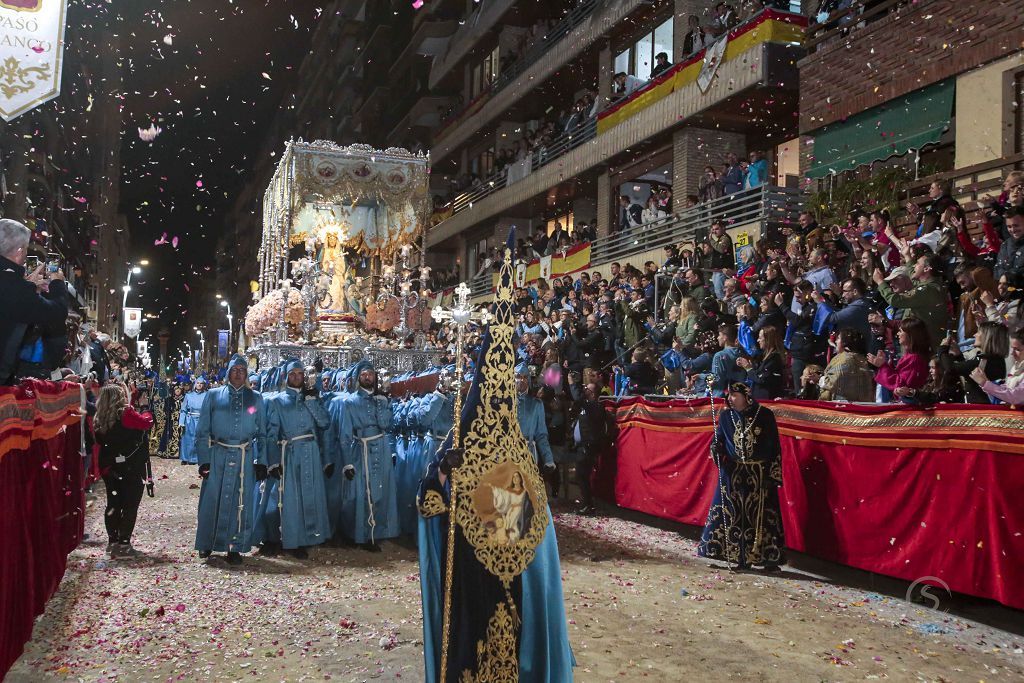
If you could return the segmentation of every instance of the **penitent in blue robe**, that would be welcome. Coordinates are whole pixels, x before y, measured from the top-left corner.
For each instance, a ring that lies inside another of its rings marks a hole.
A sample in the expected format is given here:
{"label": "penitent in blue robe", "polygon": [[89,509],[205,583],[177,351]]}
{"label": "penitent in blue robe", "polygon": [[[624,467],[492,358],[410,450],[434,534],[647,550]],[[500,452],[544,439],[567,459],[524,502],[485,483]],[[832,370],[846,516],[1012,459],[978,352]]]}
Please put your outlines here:
{"label": "penitent in blue robe", "polygon": [[[391,440],[388,430],[392,422],[392,410],[385,396],[374,396],[362,389],[344,395],[338,436],[344,466],[341,479],[342,495],[340,532],[355,543],[369,543],[399,536],[399,526]],[[351,480],[344,476],[344,469],[353,468],[356,476]]]}
{"label": "penitent in blue robe", "polygon": [[182,428],[179,449],[180,461],[190,464],[197,464],[196,437],[200,412],[207,392],[199,392],[193,391],[186,394],[182,402],[179,414],[179,424]]}
{"label": "penitent in blue robe", "polygon": [[[197,427],[196,444],[199,465],[210,464],[210,473],[201,486],[195,547],[199,551],[224,552],[246,552],[250,550],[256,515],[254,463],[266,464],[265,431],[265,411],[263,399],[258,393],[244,386],[239,389],[227,385],[209,390],[203,403]],[[232,445],[245,445],[246,449],[224,447],[215,442]]]}
{"label": "penitent in blue robe", "polygon": [[440,392],[433,392],[422,397],[412,399],[405,404],[403,412],[407,433],[404,449],[399,451],[396,472],[398,484],[398,501],[402,533],[417,536],[419,514],[415,503],[420,482],[434,453],[446,437],[453,424],[453,400]]}
{"label": "penitent in blue robe", "polygon": [[518,396],[517,413],[521,429],[531,452],[541,468],[554,462],[545,419],[544,405],[541,401],[533,397],[522,394]]}
{"label": "penitent in blue robe", "polygon": [[[280,505],[280,535],[282,548],[293,549],[321,544],[330,538],[330,521],[328,515],[324,472],[325,462],[320,448],[319,433],[328,427],[330,419],[319,398],[305,399],[299,391],[289,388],[277,394],[267,402],[267,434],[268,464],[271,469],[280,468],[280,480],[273,476],[277,496],[269,501]],[[286,445],[281,442],[291,440]]]}
{"label": "penitent in blue robe", "polygon": [[[779,566],[785,562],[785,546],[778,488],[782,484],[780,443],[776,421],[772,411],[756,403],[742,413],[732,409],[722,410],[715,437],[716,458],[719,478],[698,548],[698,556],[725,561],[744,568],[754,565]],[[737,445],[737,441],[748,443],[746,448]]]}

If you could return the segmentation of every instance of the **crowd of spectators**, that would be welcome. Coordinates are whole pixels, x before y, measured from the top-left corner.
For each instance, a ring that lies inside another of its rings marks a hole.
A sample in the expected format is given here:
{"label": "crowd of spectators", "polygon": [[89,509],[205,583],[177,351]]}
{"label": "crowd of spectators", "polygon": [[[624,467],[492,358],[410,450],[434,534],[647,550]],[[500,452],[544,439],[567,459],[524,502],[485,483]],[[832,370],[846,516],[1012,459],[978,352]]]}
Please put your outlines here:
{"label": "crowd of spectators", "polygon": [[[917,227],[899,235],[887,210],[852,210],[845,225],[819,226],[812,212],[802,212],[798,222],[736,252],[724,220],[716,220],[703,240],[665,247],[662,263],[647,262],[641,267],[613,262],[606,272],[592,271],[535,282],[516,290],[519,362],[528,367],[556,424],[569,424],[562,416],[587,384],[605,393],[632,394],[724,395],[729,382],[749,382],[755,397],[764,400],[786,397],[849,402],[897,402],[926,405],[938,402],[1024,402],[1024,332],[1020,331],[1024,288],[1024,172],[1007,176],[1002,194],[977,214],[980,230],[971,232],[970,220],[942,181],[931,184],[927,203],[905,207]],[[532,252],[533,243],[519,245]]]}

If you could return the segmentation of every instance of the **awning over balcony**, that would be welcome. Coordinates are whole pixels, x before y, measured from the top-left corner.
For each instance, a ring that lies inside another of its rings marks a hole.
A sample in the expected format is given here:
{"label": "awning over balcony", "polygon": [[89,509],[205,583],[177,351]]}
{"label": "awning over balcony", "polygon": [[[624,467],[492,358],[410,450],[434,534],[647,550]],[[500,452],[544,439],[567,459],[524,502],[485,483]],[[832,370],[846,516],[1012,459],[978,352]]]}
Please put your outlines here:
{"label": "awning over balcony", "polygon": [[943,132],[949,127],[955,92],[955,79],[945,81],[913,92],[853,116],[844,121],[823,127],[814,136],[814,163],[806,174],[810,179],[854,169],[862,165],[904,154],[938,142]]}

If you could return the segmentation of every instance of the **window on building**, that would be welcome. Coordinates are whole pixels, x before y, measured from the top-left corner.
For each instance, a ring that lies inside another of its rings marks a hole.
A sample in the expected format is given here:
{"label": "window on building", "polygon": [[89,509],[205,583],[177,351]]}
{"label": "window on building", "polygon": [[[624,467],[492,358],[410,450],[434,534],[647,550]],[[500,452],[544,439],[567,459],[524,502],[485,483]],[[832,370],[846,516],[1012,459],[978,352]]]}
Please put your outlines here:
{"label": "window on building", "polygon": [[617,55],[615,59],[614,73],[629,72],[631,71],[631,49],[627,49]]}
{"label": "window on building", "polygon": [[1016,74],[1015,81],[1015,100],[1017,104],[1015,108],[1016,112],[1016,153],[1024,153],[1024,72]]}
{"label": "window on building", "polygon": [[554,233],[559,223],[571,234],[574,232],[574,213],[571,211],[567,212],[567,213],[555,216],[547,220],[546,229],[548,236]]}
{"label": "window on building", "polygon": [[478,63],[471,69],[470,99],[473,99],[490,87],[494,81],[498,74],[500,66],[499,57],[499,47],[497,46],[490,52]]}
{"label": "window on building", "polygon": [[641,80],[649,80],[654,62],[653,42],[653,32],[641,38],[635,45],[635,68],[634,75]]}
{"label": "window on building", "polygon": [[625,72],[631,74],[643,80],[650,80],[651,71],[655,64],[655,56],[663,51],[667,54],[670,64],[673,60],[673,19],[669,18],[649,33],[643,36],[628,48],[616,55],[614,73]]}

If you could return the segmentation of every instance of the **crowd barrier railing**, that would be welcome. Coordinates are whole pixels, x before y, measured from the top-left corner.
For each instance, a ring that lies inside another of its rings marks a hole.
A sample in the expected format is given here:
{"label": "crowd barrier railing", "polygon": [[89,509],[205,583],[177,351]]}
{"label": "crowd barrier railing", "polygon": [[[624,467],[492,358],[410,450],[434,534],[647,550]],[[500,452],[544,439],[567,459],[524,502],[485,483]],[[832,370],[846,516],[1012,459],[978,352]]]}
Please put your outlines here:
{"label": "crowd barrier railing", "polygon": [[79,385],[28,380],[17,386],[0,388],[0,573],[0,680],[7,673],[31,637],[35,618],[43,612],[47,602],[57,589],[64,574],[69,553],[81,543],[84,526],[84,460],[82,454],[82,433],[81,390]]}

